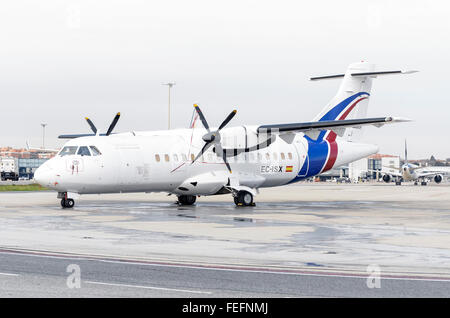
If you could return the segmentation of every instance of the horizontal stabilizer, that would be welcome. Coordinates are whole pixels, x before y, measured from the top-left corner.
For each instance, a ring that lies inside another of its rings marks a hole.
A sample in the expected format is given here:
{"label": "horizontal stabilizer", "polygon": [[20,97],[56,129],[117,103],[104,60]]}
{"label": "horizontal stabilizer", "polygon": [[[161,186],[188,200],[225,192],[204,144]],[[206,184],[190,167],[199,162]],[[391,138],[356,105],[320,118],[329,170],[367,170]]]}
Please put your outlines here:
{"label": "horizontal stabilizer", "polygon": [[[352,78],[353,77],[367,77],[367,76],[375,78],[378,76],[387,75],[408,74],[419,72],[415,70],[407,71],[396,70],[394,71],[383,71],[365,72],[361,72],[351,73]],[[342,78],[346,75],[344,74],[339,74],[335,75],[331,75],[315,77],[311,77],[310,80],[313,81],[322,80],[333,79]]]}
{"label": "horizontal stabilizer", "polygon": [[343,78],[345,74],[339,74],[335,75],[328,75],[324,76],[312,77],[309,79],[312,81],[322,80],[333,79]]}

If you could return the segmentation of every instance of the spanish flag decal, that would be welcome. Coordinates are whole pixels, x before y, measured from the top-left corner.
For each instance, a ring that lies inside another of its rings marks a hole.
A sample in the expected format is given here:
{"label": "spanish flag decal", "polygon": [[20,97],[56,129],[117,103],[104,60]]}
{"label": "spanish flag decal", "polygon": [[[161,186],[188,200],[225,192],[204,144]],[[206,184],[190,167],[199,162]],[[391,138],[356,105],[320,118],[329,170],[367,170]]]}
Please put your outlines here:
{"label": "spanish flag decal", "polygon": [[292,172],[293,170],[293,166],[286,166],[286,172]]}

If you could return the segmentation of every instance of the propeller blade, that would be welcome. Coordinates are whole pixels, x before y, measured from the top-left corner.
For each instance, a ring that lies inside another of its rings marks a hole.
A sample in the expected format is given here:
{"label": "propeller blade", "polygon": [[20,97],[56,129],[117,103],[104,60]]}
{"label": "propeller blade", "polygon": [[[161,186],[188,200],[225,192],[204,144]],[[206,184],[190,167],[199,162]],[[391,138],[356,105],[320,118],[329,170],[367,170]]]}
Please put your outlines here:
{"label": "propeller blade", "polygon": [[226,153],[225,151],[222,151],[222,157],[225,164],[230,173],[232,173],[232,171],[230,165],[227,160]]}
{"label": "propeller blade", "polygon": [[236,115],[237,110],[233,110],[222,123],[219,127],[218,130],[219,131],[228,124],[231,119]]}
{"label": "propeller blade", "polygon": [[114,118],[111,124],[108,129],[107,134],[106,132],[106,136],[109,136],[113,130],[118,121],[120,117],[120,112],[118,112]]}
{"label": "propeller blade", "polygon": [[85,117],[86,120],[94,134],[98,133],[97,132],[97,129],[91,120],[87,117]]}
{"label": "propeller blade", "polygon": [[201,120],[203,125],[207,130],[209,133],[210,131],[209,126],[202,112],[197,104],[194,104],[194,107],[198,114]]}
{"label": "propeller blade", "polygon": [[193,164],[199,157],[203,155],[203,154],[212,144],[212,142],[207,142],[209,143],[205,143],[205,144],[201,150],[197,155],[194,160],[193,160],[191,164]]}
{"label": "propeller blade", "polygon": [[222,153],[222,158],[226,166],[230,173],[232,173],[232,171],[230,165],[227,160],[226,150],[225,152],[220,144],[218,144],[215,146],[215,150],[216,154]]}

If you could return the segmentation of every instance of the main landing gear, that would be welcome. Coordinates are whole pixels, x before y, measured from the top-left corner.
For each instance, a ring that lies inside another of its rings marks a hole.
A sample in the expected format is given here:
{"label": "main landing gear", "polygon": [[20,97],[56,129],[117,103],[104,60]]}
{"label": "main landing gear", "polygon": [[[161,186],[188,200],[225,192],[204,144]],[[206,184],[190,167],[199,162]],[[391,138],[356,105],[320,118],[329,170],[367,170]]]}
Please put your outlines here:
{"label": "main landing gear", "polygon": [[255,205],[253,201],[253,196],[250,192],[241,190],[236,193],[234,197],[234,201],[237,206],[253,206]]}
{"label": "main landing gear", "polygon": [[180,205],[193,205],[196,201],[196,196],[192,195],[179,195],[178,198],[178,202],[176,202]]}

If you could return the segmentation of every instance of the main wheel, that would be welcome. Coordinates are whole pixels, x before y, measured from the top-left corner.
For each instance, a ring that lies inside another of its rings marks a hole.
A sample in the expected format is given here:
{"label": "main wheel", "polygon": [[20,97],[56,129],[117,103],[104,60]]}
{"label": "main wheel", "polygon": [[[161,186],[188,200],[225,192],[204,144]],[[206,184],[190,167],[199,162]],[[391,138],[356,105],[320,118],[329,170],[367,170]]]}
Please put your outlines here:
{"label": "main wheel", "polygon": [[178,203],[181,205],[193,205],[196,201],[196,196],[192,195],[182,195],[178,196]]}
{"label": "main wheel", "polygon": [[421,184],[422,186],[426,186],[427,184],[427,182],[426,181],[422,181]]}
{"label": "main wheel", "polygon": [[236,196],[234,202],[235,200],[236,205],[241,206],[249,206],[253,205],[253,196],[250,192],[246,191],[239,191]]}

